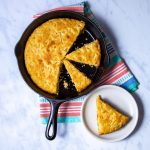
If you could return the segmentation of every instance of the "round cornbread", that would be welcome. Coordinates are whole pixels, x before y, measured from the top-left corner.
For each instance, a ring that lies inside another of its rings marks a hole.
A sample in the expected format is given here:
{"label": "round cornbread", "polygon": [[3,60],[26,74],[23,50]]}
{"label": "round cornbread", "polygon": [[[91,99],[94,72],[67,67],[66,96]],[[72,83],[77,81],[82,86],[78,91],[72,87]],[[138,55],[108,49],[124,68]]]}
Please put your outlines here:
{"label": "round cornbread", "polygon": [[25,48],[24,58],[25,60],[25,64],[28,72],[31,78],[36,85],[45,91],[46,91],[52,94],[57,94],[58,92],[58,85],[60,72],[62,61],[69,50],[77,38],[80,33],[83,29],[85,25],[85,23],[81,21],[73,19],[63,18],[59,18],[57,19],[53,19],[46,22],[41,25],[35,29],[27,41]]}

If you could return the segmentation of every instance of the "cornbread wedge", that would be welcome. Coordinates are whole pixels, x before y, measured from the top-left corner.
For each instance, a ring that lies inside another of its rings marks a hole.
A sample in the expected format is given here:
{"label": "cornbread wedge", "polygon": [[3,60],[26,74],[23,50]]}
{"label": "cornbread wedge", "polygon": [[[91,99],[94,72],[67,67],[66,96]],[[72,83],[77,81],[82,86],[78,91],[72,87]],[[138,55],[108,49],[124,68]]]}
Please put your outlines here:
{"label": "cornbread wedge", "polygon": [[119,112],[114,108],[102,100],[100,96],[97,96],[96,103],[97,111],[97,115],[98,131],[99,135],[107,134],[115,131],[118,130],[126,124],[127,124],[127,123],[129,119],[130,118],[126,116]]}
{"label": "cornbread wedge", "polygon": [[99,46],[99,42],[100,41],[96,40],[92,42],[84,45],[84,46],[78,49],[67,55],[66,56],[67,59],[82,63],[89,64],[87,65],[92,65],[96,66],[96,67],[100,65],[101,53],[100,44]]}
{"label": "cornbread wedge", "polygon": [[80,92],[85,89],[85,88],[91,84],[91,80],[88,78],[82,73],[80,71],[74,67],[75,66],[71,64],[68,60],[64,60],[63,62],[65,66],[65,67],[69,74],[72,80],[75,85],[76,90],[79,92]]}
{"label": "cornbread wedge", "polygon": [[73,19],[63,18],[59,18],[57,19],[53,19],[46,22],[41,25],[35,29],[27,41],[25,48],[24,58],[25,60],[25,64],[28,72],[31,78],[35,84],[45,91],[46,91],[53,94],[57,94],[58,92],[58,86],[60,70],[61,62],[64,58],[66,54],[77,38],[81,31],[84,27],[85,23],[81,21]]}

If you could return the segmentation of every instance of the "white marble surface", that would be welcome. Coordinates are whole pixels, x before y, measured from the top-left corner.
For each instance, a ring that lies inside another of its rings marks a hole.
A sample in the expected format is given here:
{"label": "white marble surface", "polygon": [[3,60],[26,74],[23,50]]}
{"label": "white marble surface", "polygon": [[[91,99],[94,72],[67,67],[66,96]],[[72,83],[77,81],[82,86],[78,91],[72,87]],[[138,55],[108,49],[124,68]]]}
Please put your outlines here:
{"label": "white marble surface", "polygon": [[32,20],[32,15],[55,7],[76,3],[82,0],[30,0],[0,0],[0,150],[36,150],[47,150],[52,149],[76,150],[80,149],[85,150],[110,150],[108,149],[117,150],[146,150],[150,145],[149,139],[150,131],[150,67],[149,63],[150,57],[150,0],[128,0],[124,1],[116,0],[94,0],[89,1],[92,10],[99,21],[103,26],[113,41],[116,48],[125,59],[128,65],[141,83],[139,89],[134,96],[135,96],[140,108],[140,122],[136,131],[128,138],[120,142],[114,143],[105,143],[96,140],[84,133],[82,128],[81,123],[63,124],[59,124],[57,138],[53,141],[46,140],[44,133],[45,127],[40,125],[39,112],[37,96],[25,83],[20,75],[14,53],[14,47],[26,27]]}

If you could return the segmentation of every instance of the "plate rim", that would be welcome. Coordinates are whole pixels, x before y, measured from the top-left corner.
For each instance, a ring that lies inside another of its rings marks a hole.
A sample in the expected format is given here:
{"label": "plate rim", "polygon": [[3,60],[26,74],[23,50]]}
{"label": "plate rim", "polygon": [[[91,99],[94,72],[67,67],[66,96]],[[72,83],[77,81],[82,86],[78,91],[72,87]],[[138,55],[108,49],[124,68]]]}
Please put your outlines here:
{"label": "plate rim", "polygon": [[[102,85],[95,89],[91,92],[85,97],[85,100],[82,105],[81,114],[81,119],[82,125],[89,134],[96,139],[106,142],[110,142],[109,143],[120,141],[128,137],[135,129],[137,125],[139,117],[139,111],[137,103],[135,99],[132,95],[132,94],[128,92],[128,91],[121,87],[116,85]],[[130,132],[128,132],[122,136],[118,137],[120,138],[112,139],[106,139],[99,137],[101,136],[96,135],[89,129],[88,128],[85,122],[84,115],[84,111],[85,105],[88,99],[92,94],[101,89],[104,88],[117,88],[124,91],[125,92],[129,94],[132,98],[133,105],[134,105],[136,110],[135,111],[135,120],[136,118],[134,126],[128,131]]]}

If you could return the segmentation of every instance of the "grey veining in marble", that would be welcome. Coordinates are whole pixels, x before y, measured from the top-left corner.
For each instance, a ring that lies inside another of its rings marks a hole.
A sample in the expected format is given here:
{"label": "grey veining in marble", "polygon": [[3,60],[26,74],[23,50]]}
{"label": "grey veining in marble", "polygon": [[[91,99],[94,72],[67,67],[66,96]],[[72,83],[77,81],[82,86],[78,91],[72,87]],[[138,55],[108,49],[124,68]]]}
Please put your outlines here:
{"label": "grey veining in marble", "polygon": [[65,5],[81,2],[81,0],[21,0],[0,0],[0,150],[36,150],[62,150],[60,149],[69,150],[111,150],[147,150],[150,145],[149,139],[150,131],[150,67],[149,63],[150,59],[150,0],[128,0],[124,1],[116,0],[89,0],[89,3],[97,19],[102,25],[112,40],[114,45],[138,79],[141,84],[139,90],[134,95],[138,103],[140,112],[140,122],[135,132],[128,138],[122,141],[115,143],[104,143],[89,136],[84,133],[82,128],[81,123],[63,124],[58,124],[58,133],[57,138],[53,141],[47,141],[44,135],[45,130],[45,126],[40,125],[38,101],[37,96],[25,83],[20,75],[14,53],[14,48],[22,33],[26,27],[32,20],[32,15],[49,9]]}

